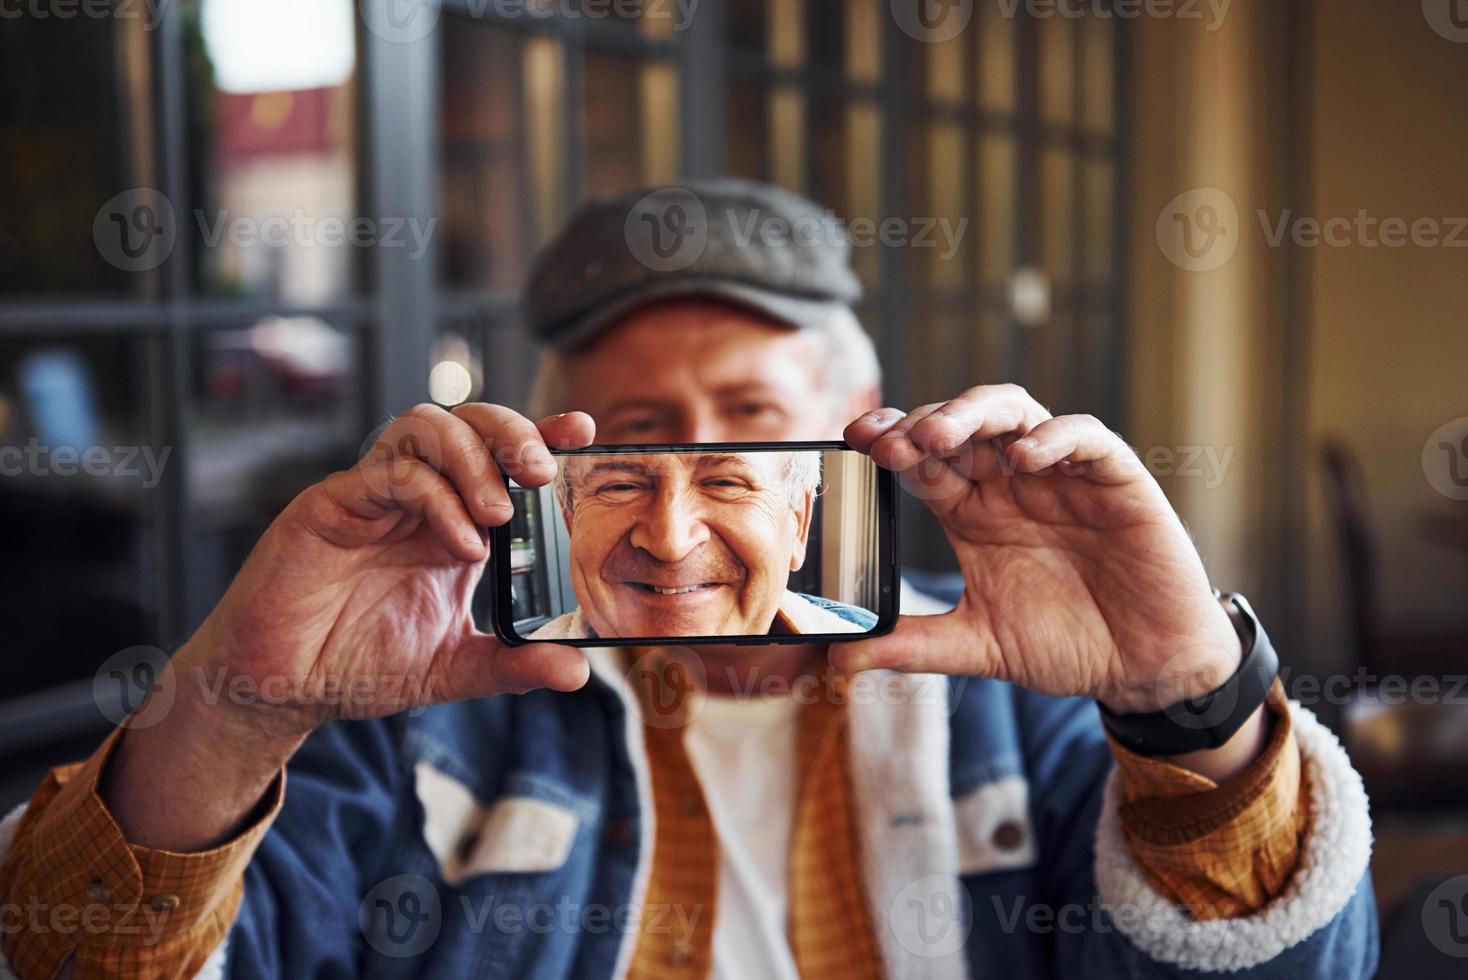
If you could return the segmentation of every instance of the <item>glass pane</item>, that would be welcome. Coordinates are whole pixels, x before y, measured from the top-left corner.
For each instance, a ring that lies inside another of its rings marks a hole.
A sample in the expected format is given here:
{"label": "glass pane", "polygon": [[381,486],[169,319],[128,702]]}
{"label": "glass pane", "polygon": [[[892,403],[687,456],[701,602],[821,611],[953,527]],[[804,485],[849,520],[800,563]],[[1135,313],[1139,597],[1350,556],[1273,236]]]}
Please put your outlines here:
{"label": "glass pane", "polygon": [[1069,152],[1047,147],[1041,151],[1040,170],[1040,220],[1039,251],[1041,267],[1055,286],[1064,287],[1074,282],[1075,228],[1075,159]]}
{"label": "glass pane", "polygon": [[922,282],[934,287],[949,287],[964,284],[969,280],[971,265],[965,266],[967,234],[970,230],[965,197],[969,186],[964,176],[968,165],[965,150],[967,141],[965,128],[955,123],[930,122],[917,128],[918,139],[914,141],[909,163],[914,211],[905,239],[913,274]]}
{"label": "glass pane", "polygon": [[312,317],[270,317],[235,328],[201,331],[194,336],[190,362],[192,401],[184,418],[190,446],[186,476],[193,509],[187,568],[202,612],[213,605],[265,527],[295,495],[330,472],[353,465],[368,431],[358,383],[361,355],[357,334]]}
{"label": "glass pane", "polygon": [[805,189],[805,99],[800,90],[792,86],[778,86],[769,92],[770,145],[770,168],[772,182],[798,192]]}
{"label": "glass pane", "polygon": [[765,44],[766,32],[766,3],[762,0],[746,0],[725,5],[724,20],[726,37],[732,46],[750,51],[763,53]]}
{"label": "glass pane", "polygon": [[1082,123],[1089,128],[1110,133],[1114,127],[1114,55],[1115,27],[1113,18],[1087,16],[1081,21],[1082,51]]}
{"label": "glass pane", "polygon": [[904,321],[904,327],[900,342],[906,344],[911,352],[919,352],[918,356],[909,355],[910,385],[910,401],[914,405],[946,399],[957,393],[954,387],[956,378],[955,367],[961,368],[962,363],[958,358],[922,356],[920,352],[952,350],[962,330],[961,320],[926,303],[914,308]]}
{"label": "glass pane", "polygon": [[[847,0],[844,4],[845,16],[845,70],[848,78],[855,82],[876,83],[882,79],[882,45],[883,17],[886,5],[879,0]],[[819,28],[835,20],[823,21],[812,33],[813,49],[826,32]]]}
{"label": "glass pane", "polygon": [[1001,285],[1007,281],[1013,264],[1015,173],[1015,144],[1013,139],[1005,134],[980,137],[978,155],[978,197],[979,269],[982,282]]}
{"label": "glass pane", "polygon": [[6,623],[7,675],[4,698],[87,677],[109,656],[134,645],[158,645],[151,509],[157,494],[165,493],[171,449],[148,441],[146,423],[149,348],[157,341],[122,337],[74,339],[0,337],[0,537],[7,557],[0,565],[0,614]]}
{"label": "glass pane", "polygon": [[1015,42],[1014,19],[1003,15],[1004,4],[996,3],[977,3],[980,89],[979,100],[982,107],[996,111],[1011,111],[1015,104]]}
{"label": "glass pane", "polygon": [[881,115],[878,105],[865,102],[844,103],[838,100],[818,99],[813,102],[811,127],[813,183],[810,192],[814,199],[833,210],[846,223],[852,239],[852,261],[858,275],[867,287],[875,287],[879,279],[880,259],[873,239],[880,206],[881,166]]}
{"label": "glass pane", "polygon": [[[154,204],[136,188],[156,188],[158,180],[152,141],[153,122],[148,95],[153,89],[147,17],[27,17],[16,6],[0,33],[0,187],[0,294],[99,293],[153,294],[161,281],[158,267],[172,251],[174,237],[153,232],[166,217],[136,210]],[[166,219],[176,232],[176,217]]]}
{"label": "glass pane", "polygon": [[781,67],[802,67],[806,62],[806,0],[766,0],[767,9],[765,46],[769,63]]}
{"label": "glass pane", "polygon": [[[528,219],[535,248],[545,244],[560,228],[570,213],[565,186],[564,49],[560,41],[552,37],[531,37],[522,41],[524,100],[523,122],[528,159],[527,166],[533,194],[533,211]],[[494,92],[485,92],[484,99],[495,99]]]}
{"label": "glass pane", "polygon": [[1001,315],[990,311],[982,311],[973,317],[970,342],[965,352],[965,360],[969,367],[968,377],[963,386],[1000,383],[1010,380],[1004,376],[1007,370],[1008,320]]}
{"label": "glass pane", "polygon": [[440,91],[442,136],[440,204],[445,282],[454,288],[515,290],[522,279],[533,241],[558,223],[562,204],[560,115],[561,95],[560,47],[553,39],[530,39],[485,25],[482,21],[456,17],[443,32],[443,83]]}
{"label": "glass pane", "polygon": [[1054,414],[1060,414],[1069,410],[1070,401],[1065,383],[1071,358],[1075,356],[1070,340],[1070,317],[1063,313],[1056,313],[1043,325],[1024,329],[1029,343],[1029,353],[1025,386],[1034,397]]}
{"label": "glass pane", "polygon": [[191,0],[183,7],[189,51],[189,131],[193,209],[184,234],[193,251],[195,287],[205,294],[255,296],[302,304],[338,299],[354,291],[361,252],[354,244],[371,241],[379,233],[367,224],[357,224],[357,73],[355,5],[349,0]]}
{"label": "glass pane", "polygon": [[761,86],[750,83],[732,82],[728,86],[726,148],[728,160],[727,170],[731,175],[763,180],[769,179],[768,123],[766,90]]}
{"label": "glass pane", "polygon": [[1105,284],[1112,277],[1114,205],[1113,167],[1109,160],[1086,159],[1083,165],[1083,254],[1082,273],[1084,282],[1091,285]]}
{"label": "glass pane", "polygon": [[955,102],[967,102],[970,94],[967,53],[972,41],[969,32],[962,32],[949,39],[927,43],[919,46],[925,54],[926,68],[923,90],[928,98],[940,101]]}
{"label": "glass pane", "polygon": [[1063,124],[1071,122],[1074,118],[1076,21],[1060,15],[1037,19],[1039,39],[1039,76],[1040,86],[1039,109],[1043,121]]}
{"label": "glass pane", "polygon": [[585,55],[584,117],[586,193],[597,196],[672,178],[678,169],[677,83],[673,66],[593,50]]}

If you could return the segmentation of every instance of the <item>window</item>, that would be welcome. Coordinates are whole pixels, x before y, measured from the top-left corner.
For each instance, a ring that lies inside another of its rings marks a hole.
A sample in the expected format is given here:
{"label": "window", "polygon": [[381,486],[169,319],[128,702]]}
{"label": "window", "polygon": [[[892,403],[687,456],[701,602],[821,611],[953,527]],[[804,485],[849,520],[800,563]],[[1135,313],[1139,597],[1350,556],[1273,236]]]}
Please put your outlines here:
{"label": "window", "polygon": [[[901,30],[889,0],[701,0],[700,4],[441,1],[426,37],[389,37],[350,0],[185,0],[131,16],[9,19],[0,38],[0,176],[10,189],[0,213],[0,461],[95,447],[113,461],[63,478],[67,454],[0,484],[8,544],[0,611],[25,628],[18,697],[48,691],[45,711],[79,726],[104,724],[89,696],[91,672],[113,651],[142,643],[173,649],[207,613],[264,527],[300,489],[353,460],[376,421],[430,395],[446,405],[474,397],[522,405],[535,354],[517,324],[517,296],[533,255],[583,198],[695,174],[727,173],[771,180],[808,194],[846,220],[867,297],[858,312],[884,357],[889,402],[913,405],[982,381],[1019,380],[1055,411],[1082,409],[1113,419],[1118,412],[1119,76],[1124,25],[1118,18],[1005,15],[1005,4],[976,4],[964,31],[930,44]],[[932,532],[903,534],[910,560],[934,553]]]}

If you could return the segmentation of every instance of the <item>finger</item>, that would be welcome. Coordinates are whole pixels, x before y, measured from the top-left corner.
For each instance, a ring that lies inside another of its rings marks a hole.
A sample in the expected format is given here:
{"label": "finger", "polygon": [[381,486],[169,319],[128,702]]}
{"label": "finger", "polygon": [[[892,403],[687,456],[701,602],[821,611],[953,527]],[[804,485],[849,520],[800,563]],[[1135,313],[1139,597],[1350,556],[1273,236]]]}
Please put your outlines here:
{"label": "finger", "polygon": [[1115,484],[1131,481],[1145,472],[1137,455],[1121,437],[1092,416],[1072,415],[1045,420],[1008,448],[1009,458],[1017,473],[1041,473],[1054,465],[1067,475],[1083,475],[1098,482]]}
{"label": "finger", "polygon": [[445,670],[444,682],[452,700],[506,693],[520,693],[543,688],[568,692],[580,689],[589,680],[589,664],[584,653],[576,647],[546,643],[534,643],[511,647],[500,642],[496,637],[476,632],[467,637],[455,652]]}
{"label": "finger", "polygon": [[591,444],[595,436],[595,423],[591,416],[585,412],[576,411],[547,417],[535,423],[547,446],[556,449],[579,449]]}
{"label": "finger", "polygon": [[456,559],[468,562],[482,561],[487,553],[484,540],[455,488],[448,479],[419,458],[400,458],[387,462],[368,462],[327,478],[322,485],[330,510],[310,515],[313,527],[328,540],[345,547],[357,547],[380,539],[384,533],[379,524],[384,518],[401,513],[427,523],[436,540]]}
{"label": "finger", "polygon": [[863,453],[869,452],[872,444],[892,426],[905,417],[906,413],[891,407],[885,407],[864,414],[847,425],[843,433],[843,439],[854,449]]}
{"label": "finger", "polygon": [[974,636],[973,627],[955,611],[938,615],[901,616],[891,632],[879,637],[850,643],[831,644],[828,651],[828,660],[832,667],[843,672],[856,672],[873,669],[890,669],[908,673],[972,674],[997,677],[1002,675],[1002,660],[991,649],[992,643]]}
{"label": "finger", "polygon": [[453,414],[435,405],[422,404],[415,407],[393,422],[379,441],[400,455],[419,458],[449,478],[475,522],[483,526],[497,526],[506,522],[513,515],[510,500],[484,441],[473,427]]}
{"label": "finger", "polygon": [[1020,386],[1011,384],[974,387],[938,407],[911,426],[907,434],[912,443],[919,448],[940,456],[952,455],[971,439],[991,439],[1015,433],[1023,434],[1050,417],[1050,413]]}
{"label": "finger", "polygon": [[938,408],[941,403],[931,403],[917,407],[891,425],[872,443],[869,451],[872,459],[880,465],[899,473],[921,463],[929,454],[911,441],[908,434],[915,425]]}
{"label": "finger", "polygon": [[523,487],[538,487],[548,483],[556,476],[556,465],[538,428],[528,419],[505,407],[483,403],[472,403],[455,407],[453,414],[471,426],[487,446],[493,459],[506,474]]}

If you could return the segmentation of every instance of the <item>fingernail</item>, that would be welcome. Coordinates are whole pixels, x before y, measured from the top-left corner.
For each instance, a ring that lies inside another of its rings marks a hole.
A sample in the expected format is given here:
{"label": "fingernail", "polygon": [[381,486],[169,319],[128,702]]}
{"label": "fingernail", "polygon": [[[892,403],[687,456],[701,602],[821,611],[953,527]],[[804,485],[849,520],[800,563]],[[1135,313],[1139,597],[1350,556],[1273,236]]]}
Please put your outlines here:
{"label": "fingernail", "polygon": [[1039,444],[1037,440],[1032,437],[1026,436],[1016,441],[1015,445],[1024,449],[1029,450],[1037,448]]}

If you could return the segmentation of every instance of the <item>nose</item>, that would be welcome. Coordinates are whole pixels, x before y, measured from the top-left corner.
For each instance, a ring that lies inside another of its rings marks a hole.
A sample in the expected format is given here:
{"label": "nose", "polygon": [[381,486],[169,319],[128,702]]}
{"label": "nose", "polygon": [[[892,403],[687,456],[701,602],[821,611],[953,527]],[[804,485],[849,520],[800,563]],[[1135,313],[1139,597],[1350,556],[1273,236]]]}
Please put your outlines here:
{"label": "nose", "polygon": [[710,538],[710,533],[698,503],[680,489],[666,488],[659,494],[645,516],[634,525],[629,542],[662,562],[678,562]]}
{"label": "nose", "polygon": [[668,441],[678,443],[699,443],[739,441],[738,433],[732,433],[727,425],[722,422],[717,413],[709,408],[701,407],[691,408],[679,413],[677,420],[668,436]]}

